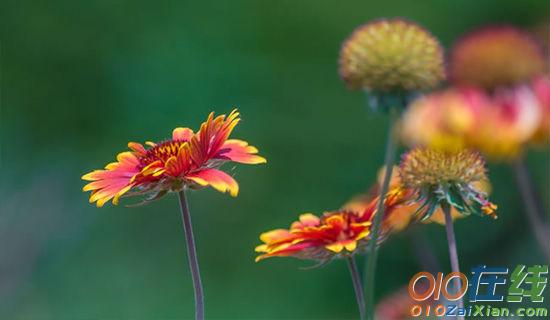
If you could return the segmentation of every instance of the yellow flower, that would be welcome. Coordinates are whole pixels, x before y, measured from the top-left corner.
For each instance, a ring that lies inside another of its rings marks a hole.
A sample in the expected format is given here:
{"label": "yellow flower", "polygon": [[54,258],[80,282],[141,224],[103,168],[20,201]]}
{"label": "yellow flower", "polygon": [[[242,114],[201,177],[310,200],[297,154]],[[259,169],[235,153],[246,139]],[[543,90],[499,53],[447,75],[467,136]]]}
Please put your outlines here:
{"label": "yellow flower", "polygon": [[342,46],[339,60],[341,77],[351,89],[363,89],[382,92],[424,90],[434,88],[445,78],[443,50],[436,38],[417,24],[400,19],[381,19],[364,25],[355,30]]}
{"label": "yellow flower", "polygon": [[543,73],[546,66],[545,58],[539,45],[528,33],[511,26],[490,26],[471,32],[458,41],[454,46],[451,52],[450,65],[450,78],[456,85],[467,85],[480,87],[491,90],[501,86],[507,86],[529,81],[532,78]]}

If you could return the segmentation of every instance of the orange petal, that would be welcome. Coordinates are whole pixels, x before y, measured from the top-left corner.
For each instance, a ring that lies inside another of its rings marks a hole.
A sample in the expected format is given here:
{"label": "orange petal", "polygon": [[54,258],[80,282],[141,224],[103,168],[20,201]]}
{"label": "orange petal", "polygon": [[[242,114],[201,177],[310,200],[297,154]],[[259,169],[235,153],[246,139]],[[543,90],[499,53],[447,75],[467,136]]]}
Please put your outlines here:
{"label": "orange petal", "polygon": [[271,243],[276,242],[282,239],[286,239],[287,238],[292,237],[292,232],[291,234],[288,230],[282,229],[276,229],[261,234],[260,236],[260,240],[265,243]]}
{"label": "orange petal", "polygon": [[300,221],[303,226],[315,226],[319,225],[320,221],[320,220],[318,217],[311,213],[305,213],[301,215],[300,214],[299,219]]}
{"label": "orange petal", "polygon": [[357,242],[355,241],[350,241],[350,242],[344,245],[347,251],[351,252],[355,250],[357,245]]}
{"label": "orange petal", "polygon": [[339,253],[343,250],[344,246],[344,245],[338,242],[328,245],[326,245],[325,248],[331,251],[337,253]]}
{"label": "orange petal", "polygon": [[250,164],[258,164],[265,163],[268,161],[266,159],[255,154],[259,151],[255,147],[248,145],[248,143],[244,141],[235,139],[231,139],[226,141],[221,148],[216,158],[228,159],[232,161],[241,163]]}
{"label": "orange petal", "polygon": [[128,148],[129,148],[135,152],[140,155],[145,155],[147,152],[145,148],[144,148],[142,144],[134,142],[129,142],[128,144]]}
{"label": "orange petal", "polygon": [[210,185],[215,189],[221,192],[229,192],[231,196],[236,197],[238,194],[239,188],[237,182],[230,176],[224,172],[220,170],[216,169],[206,169],[187,175],[185,178],[195,182],[202,186]]}
{"label": "orange petal", "polygon": [[179,127],[174,129],[172,135],[172,139],[175,140],[189,141],[193,135],[193,130],[192,130],[188,128]]}

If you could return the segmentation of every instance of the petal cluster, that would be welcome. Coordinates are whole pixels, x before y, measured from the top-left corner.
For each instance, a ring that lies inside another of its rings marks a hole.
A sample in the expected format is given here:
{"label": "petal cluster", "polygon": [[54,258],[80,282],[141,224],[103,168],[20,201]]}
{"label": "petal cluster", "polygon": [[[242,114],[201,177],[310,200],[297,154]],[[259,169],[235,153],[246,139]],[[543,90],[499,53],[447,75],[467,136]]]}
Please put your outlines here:
{"label": "petal cluster", "polygon": [[450,67],[450,78],[457,85],[475,86],[491,90],[503,86],[513,85],[528,81],[532,78],[543,73],[545,68],[545,59],[541,48],[534,38],[528,33],[511,26],[487,26],[466,35],[456,43],[451,52]]}
{"label": "petal cluster", "polygon": [[423,146],[431,148],[446,150],[457,150],[461,148],[475,148],[491,159],[511,159],[517,157],[530,142],[550,142],[550,80],[546,77],[539,77],[528,83],[510,87],[501,87],[490,93],[483,90],[471,87],[467,88],[452,88],[422,97],[413,102],[403,115],[400,126],[401,136],[405,143],[411,146]]}
{"label": "petal cluster", "polygon": [[364,89],[376,91],[406,91],[430,89],[438,85],[445,77],[443,50],[438,41],[426,30],[414,23],[399,19],[381,19],[364,25],[355,30],[351,36],[345,41],[341,49],[339,63],[341,76],[350,89]]}
{"label": "petal cluster", "polygon": [[222,115],[215,117],[213,112],[201,126],[199,131],[195,133],[190,128],[177,128],[173,130],[171,139],[157,143],[147,142],[146,147],[139,143],[131,142],[127,144],[130,151],[121,152],[117,157],[117,161],[109,164],[103,170],[96,170],[84,175],[82,179],[91,182],[84,186],[83,191],[91,191],[90,202],[95,202],[99,208],[111,199],[116,205],[121,196],[146,194],[151,195],[146,199],[151,200],[162,196],[169,191],[178,191],[185,187],[197,188],[210,186],[221,192],[229,192],[232,196],[236,196],[239,190],[237,182],[231,176],[218,168],[225,162],[230,161],[248,164],[266,163],[265,159],[257,154],[258,150],[243,140],[229,139],[231,133],[240,120],[238,111],[234,110],[228,116]]}
{"label": "petal cluster", "polygon": [[261,253],[256,259],[256,262],[269,257],[280,257],[289,256],[304,259],[314,260],[326,262],[335,257],[349,256],[360,250],[365,248],[370,232],[371,221],[364,215],[352,211],[340,210],[339,211],[327,212],[320,218],[310,213],[300,215],[299,220],[293,223],[289,229],[277,229],[261,234],[259,239],[264,243],[256,247],[256,252]]}

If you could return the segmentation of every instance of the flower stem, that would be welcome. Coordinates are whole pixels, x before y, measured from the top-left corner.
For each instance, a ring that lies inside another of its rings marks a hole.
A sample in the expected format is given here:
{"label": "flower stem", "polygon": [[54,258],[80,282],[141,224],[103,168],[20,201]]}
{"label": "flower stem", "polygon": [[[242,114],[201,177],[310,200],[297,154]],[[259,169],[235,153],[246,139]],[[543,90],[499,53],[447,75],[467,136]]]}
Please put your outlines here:
{"label": "flower stem", "polygon": [[548,229],[548,224],[545,220],[545,214],[535,192],[535,188],[529,174],[528,169],[523,159],[519,158],[513,165],[517,184],[525,205],[526,213],[539,245],[547,259],[550,263],[550,235]]}
{"label": "flower stem", "polygon": [[387,137],[384,163],[385,167],[385,173],[384,178],[380,192],[380,196],[378,201],[376,214],[374,216],[372,225],[371,240],[369,246],[369,255],[367,260],[365,281],[367,318],[370,320],[374,320],[374,299],[375,277],[377,257],[377,245],[380,226],[384,213],[384,208],[385,196],[388,190],[393,168],[393,163],[396,146],[394,139],[394,124],[396,120],[398,112],[393,107],[390,111],[390,120]]}
{"label": "flower stem", "polygon": [[356,263],[355,258],[352,256],[347,259],[348,267],[351,275],[357,302],[359,310],[360,318],[361,320],[365,320],[365,302],[363,294],[363,289]]}
{"label": "flower stem", "polygon": [[[454,231],[450,205],[443,203],[442,207],[445,217],[445,227],[447,236],[451,266],[452,272],[460,272],[458,255],[457,250],[456,240]],[[456,277],[454,279],[455,286],[456,291],[460,293],[461,287],[461,282],[460,278]],[[460,308],[464,308],[463,300],[461,297],[458,303]],[[464,319],[464,316],[458,316],[457,319]]]}
{"label": "flower stem", "polygon": [[194,287],[195,301],[195,320],[204,320],[204,299],[199,266],[196,251],[192,227],[191,218],[188,207],[185,193],[185,189],[179,192],[179,199],[183,224],[183,226],[187,244],[187,248],[188,260],[191,272]]}

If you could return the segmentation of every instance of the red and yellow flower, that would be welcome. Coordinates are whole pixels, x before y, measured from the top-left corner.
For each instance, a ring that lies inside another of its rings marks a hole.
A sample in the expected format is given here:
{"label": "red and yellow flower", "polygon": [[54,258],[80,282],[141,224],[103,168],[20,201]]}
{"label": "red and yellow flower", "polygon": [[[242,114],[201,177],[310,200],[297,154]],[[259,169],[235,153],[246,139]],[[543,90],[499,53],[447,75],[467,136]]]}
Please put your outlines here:
{"label": "red and yellow flower", "polygon": [[530,141],[536,139],[540,141],[549,136],[549,114],[546,99],[550,91],[547,78],[542,77],[535,80],[536,86],[521,85],[497,88],[491,93],[475,88],[453,88],[440,92],[433,93],[417,100],[404,113],[400,126],[402,139],[410,146],[418,146],[451,151],[463,148],[475,148],[491,159],[502,160],[512,159],[520,155]]}
{"label": "red and yellow flower", "polygon": [[451,150],[457,150],[463,148],[469,144],[468,138],[470,134],[475,128],[476,122],[478,118],[479,109],[489,103],[488,97],[482,91],[471,89],[450,89],[424,96],[416,100],[407,108],[402,117],[399,128],[402,139],[405,143],[411,146],[420,145],[432,148]]}
{"label": "red and yellow flower", "polygon": [[299,220],[293,223],[289,229],[277,229],[261,234],[259,239],[264,243],[256,247],[255,251],[261,254],[255,260],[259,261],[271,257],[295,257],[301,259],[315,260],[325,262],[335,257],[342,257],[349,256],[365,248],[368,241],[371,223],[368,216],[353,211],[339,210],[340,211],[327,212],[320,218],[310,213],[300,215]]}
{"label": "red and yellow flower", "polygon": [[91,191],[90,202],[95,202],[99,208],[112,199],[113,204],[118,204],[119,198],[124,195],[150,194],[147,200],[155,199],[170,191],[179,191],[186,187],[195,188],[210,186],[221,192],[228,192],[233,196],[237,196],[239,189],[238,184],[231,176],[218,168],[225,162],[231,161],[248,164],[266,163],[265,159],[257,154],[258,150],[244,141],[235,139],[228,139],[231,133],[240,120],[238,111],[234,110],[228,116],[222,115],[215,117],[213,112],[201,126],[198,132],[194,133],[191,129],[182,127],[174,129],[170,140],[163,141],[158,143],[146,142],[147,148],[140,143],[132,142],[128,143],[129,150],[118,154],[117,161],[109,164],[102,170],[96,170],[84,175],[82,179],[91,182],[84,186],[83,191]]}
{"label": "red and yellow flower", "polygon": [[474,131],[469,133],[470,146],[479,150],[492,159],[513,159],[520,155],[534,136],[541,122],[541,112],[539,103],[532,89],[525,85],[520,85],[510,88],[497,88],[490,98],[490,104],[478,106],[477,117],[478,121]]}

